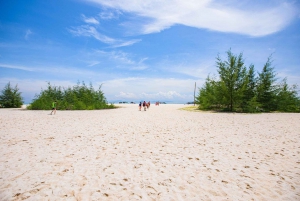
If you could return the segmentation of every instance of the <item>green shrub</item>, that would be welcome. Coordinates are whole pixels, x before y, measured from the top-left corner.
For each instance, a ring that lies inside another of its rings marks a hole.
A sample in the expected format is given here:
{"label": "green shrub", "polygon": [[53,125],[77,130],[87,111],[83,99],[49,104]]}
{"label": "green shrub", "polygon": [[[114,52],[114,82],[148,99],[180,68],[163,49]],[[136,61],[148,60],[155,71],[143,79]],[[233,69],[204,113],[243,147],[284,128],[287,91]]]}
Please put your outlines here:
{"label": "green shrub", "polygon": [[88,88],[83,81],[82,84],[79,83],[71,88],[63,89],[60,87],[52,86],[49,82],[46,90],[42,90],[40,94],[35,96],[35,98],[28,108],[34,110],[52,110],[52,101],[57,101],[57,110],[88,110],[101,109],[114,108],[114,105],[107,105],[106,100],[104,94],[101,90],[101,85],[98,90],[94,90],[92,83]]}

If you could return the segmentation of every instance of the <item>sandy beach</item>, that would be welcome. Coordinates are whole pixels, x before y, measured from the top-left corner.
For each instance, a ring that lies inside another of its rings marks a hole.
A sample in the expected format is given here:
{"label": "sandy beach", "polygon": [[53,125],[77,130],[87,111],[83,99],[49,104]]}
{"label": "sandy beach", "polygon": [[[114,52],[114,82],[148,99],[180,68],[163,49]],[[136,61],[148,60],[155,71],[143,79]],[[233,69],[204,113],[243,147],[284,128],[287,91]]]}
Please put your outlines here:
{"label": "sandy beach", "polygon": [[181,110],[185,105],[168,104],[156,106],[153,103],[148,111],[138,111],[138,104],[124,104],[120,109],[90,111],[57,111],[56,115],[49,115],[50,111],[32,111],[21,109],[0,109],[0,201],[23,200],[158,200],[164,201],[173,200],[234,200],[253,200],[266,201],[300,200],[300,114],[277,113],[263,114],[250,114],[195,112]]}

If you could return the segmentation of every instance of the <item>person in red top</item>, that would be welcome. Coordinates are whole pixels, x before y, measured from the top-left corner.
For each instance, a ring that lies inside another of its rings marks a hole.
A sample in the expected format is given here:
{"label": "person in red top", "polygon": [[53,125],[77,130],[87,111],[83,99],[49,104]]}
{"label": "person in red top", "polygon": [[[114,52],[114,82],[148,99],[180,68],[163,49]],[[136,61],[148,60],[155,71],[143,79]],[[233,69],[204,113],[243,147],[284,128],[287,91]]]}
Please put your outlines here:
{"label": "person in red top", "polygon": [[149,110],[150,106],[150,100],[147,104],[147,107]]}

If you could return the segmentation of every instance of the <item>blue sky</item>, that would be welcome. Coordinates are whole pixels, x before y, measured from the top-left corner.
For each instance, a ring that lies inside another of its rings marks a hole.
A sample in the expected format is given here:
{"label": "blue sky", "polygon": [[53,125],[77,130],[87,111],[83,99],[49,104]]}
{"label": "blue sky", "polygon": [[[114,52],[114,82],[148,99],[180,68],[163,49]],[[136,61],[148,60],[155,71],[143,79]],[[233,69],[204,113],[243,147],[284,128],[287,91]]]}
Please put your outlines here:
{"label": "blue sky", "polygon": [[79,81],[83,81],[87,84],[92,83],[95,88],[102,84],[102,89],[109,102],[120,101],[137,101],[142,100],[180,102],[192,101],[195,81],[200,88],[207,76],[216,74],[216,58],[218,54],[226,60],[226,52],[230,49],[235,54],[243,53],[246,65],[254,64],[256,71],[260,72],[268,57],[273,54],[273,65],[279,79],[287,78],[289,84],[300,84],[300,2],[295,0],[241,0],[154,0],[150,1],[132,0],[66,0],[58,1],[24,0],[0,1],[0,90],[10,81],[13,86],[17,84],[26,103],[30,103],[36,94],[39,94],[42,88],[46,88],[48,81],[53,85],[65,87],[73,86]]}

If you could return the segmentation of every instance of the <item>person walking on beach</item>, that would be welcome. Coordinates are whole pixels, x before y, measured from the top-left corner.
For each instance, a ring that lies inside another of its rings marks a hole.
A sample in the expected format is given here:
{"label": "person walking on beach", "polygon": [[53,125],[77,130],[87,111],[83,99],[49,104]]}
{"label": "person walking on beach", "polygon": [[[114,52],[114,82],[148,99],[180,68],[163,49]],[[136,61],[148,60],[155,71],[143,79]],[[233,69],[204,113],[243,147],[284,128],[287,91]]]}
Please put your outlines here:
{"label": "person walking on beach", "polygon": [[53,112],[55,116],[56,112],[56,103],[58,102],[55,101],[53,102],[52,103],[52,110],[50,114],[51,116],[52,114]]}
{"label": "person walking on beach", "polygon": [[143,103],[144,111],[146,111],[146,102],[144,101]]}
{"label": "person walking on beach", "polygon": [[139,111],[141,111],[142,102],[140,102],[139,105]]}

